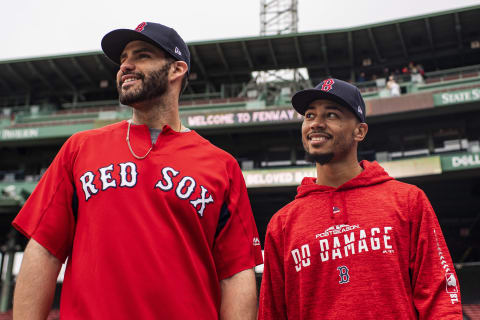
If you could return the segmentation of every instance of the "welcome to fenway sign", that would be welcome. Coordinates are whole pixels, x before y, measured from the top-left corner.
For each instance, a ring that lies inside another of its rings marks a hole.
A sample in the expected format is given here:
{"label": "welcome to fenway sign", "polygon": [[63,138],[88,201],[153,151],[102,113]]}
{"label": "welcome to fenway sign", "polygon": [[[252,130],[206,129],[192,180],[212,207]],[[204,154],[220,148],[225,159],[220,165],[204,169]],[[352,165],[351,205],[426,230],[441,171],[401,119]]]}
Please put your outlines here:
{"label": "welcome to fenway sign", "polygon": [[209,113],[187,114],[182,114],[181,118],[183,123],[188,127],[193,128],[210,127],[223,126],[221,127],[229,126],[250,125],[272,123],[278,123],[299,122],[302,120],[302,116],[297,113],[293,108],[271,108],[273,109],[251,110],[241,110],[226,112]]}

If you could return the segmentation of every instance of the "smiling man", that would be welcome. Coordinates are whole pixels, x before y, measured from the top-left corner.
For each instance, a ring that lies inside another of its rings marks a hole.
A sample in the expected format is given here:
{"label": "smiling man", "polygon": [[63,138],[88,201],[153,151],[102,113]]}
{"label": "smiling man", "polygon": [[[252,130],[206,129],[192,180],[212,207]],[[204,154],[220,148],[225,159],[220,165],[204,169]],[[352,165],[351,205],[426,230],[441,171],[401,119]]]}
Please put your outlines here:
{"label": "smiling man", "polygon": [[377,162],[357,161],[357,146],[366,136],[368,129],[365,118],[365,104],[358,89],[347,82],[331,78],[323,81],[316,87],[298,92],[292,97],[292,104],[296,111],[304,116],[301,134],[306,157],[316,165],[317,178],[305,178],[299,187],[296,199],[275,214],[268,225],[264,250],[265,262],[260,299],[259,320],[306,319],[462,319],[459,287],[451,259],[435,214],[425,194],[417,187],[393,180]]}
{"label": "smiling man", "polygon": [[110,32],[101,40],[104,54],[118,65],[117,84],[120,102],[133,108],[132,118],[103,128],[78,133],[69,138],[12,224],[30,239],[25,252],[14,295],[14,319],[45,319],[50,309],[60,265],[68,258],[61,299],[60,314],[62,319],[227,319],[255,319],[257,310],[256,284],[253,266],[263,263],[258,236],[241,170],[233,157],[182,125],[179,116],[178,103],[190,69],[190,54],[187,46],[175,30],[160,24],[147,22],[140,24],[135,30],[121,29]]}

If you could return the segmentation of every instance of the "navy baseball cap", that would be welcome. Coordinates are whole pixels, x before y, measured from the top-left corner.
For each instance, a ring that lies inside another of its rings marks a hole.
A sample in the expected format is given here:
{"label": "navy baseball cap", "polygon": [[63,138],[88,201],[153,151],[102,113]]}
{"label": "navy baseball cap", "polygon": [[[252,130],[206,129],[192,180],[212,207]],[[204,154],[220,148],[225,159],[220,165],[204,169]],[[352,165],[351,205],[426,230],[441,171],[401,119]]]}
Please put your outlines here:
{"label": "navy baseball cap", "polygon": [[362,122],[366,122],[365,117],[366,108],[365,107],[365,103],[357,87],[347,82],[338,79],[330,78],[324,80],[313,89],[308,89],[297,92],[292,98],[292,105],[296,111],[302,115],[304,115],[309,105],[314,101],[320,99],[325,99],[334,101],[350,109],[357,117]]}
{"label": "navy baseball cap", "polygon": [[134,30],[126,29],[119,29],[111,31],[104,36],[101,42],[102,49],[106,56],[115,63],[120,65],[120,56],[126,45],[132,41],[139,40],[148,42],[164,50],[176,60],[187,62],[186,63],[190,72],[190,53],[187,45],[175,30],[171,28],[161,24],[149,22],[142,22]]}

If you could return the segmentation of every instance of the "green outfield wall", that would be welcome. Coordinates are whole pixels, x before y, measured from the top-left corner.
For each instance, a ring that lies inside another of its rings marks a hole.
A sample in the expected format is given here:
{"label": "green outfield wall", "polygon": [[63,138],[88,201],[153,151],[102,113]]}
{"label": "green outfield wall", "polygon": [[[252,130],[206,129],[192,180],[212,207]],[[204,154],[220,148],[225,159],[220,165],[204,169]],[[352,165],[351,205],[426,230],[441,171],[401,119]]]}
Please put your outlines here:
{"label": "green outfield wall", "polygon": [[[480,168],[480,153],[469,153],[465,152],[452,154],[396,160],[392,161],[380,162],[380,164],[387,172],[391,176],[395,178],[403,178],[421,176],[438,175],[450,171],[476,169]],[[294,167],[271,169],[243,170],[243,173],[247,188],[279,187],[299,185],[304,177],[316,177],[316,172],[313,165],[309,167]],[[28,193],[32,192],[37,182],[16,182],[12,183],[4,182],[0,182],[0,190],[9,185],[15,185],[18,193],[22,190]]]}
{"label": "green outfield wall", "polygon": [[40,127],[18,128],[5,128],[0,130],[0,141],[30,140],[42,139],[55,138],[66,138],[77,132],[92,129],[94,122],[90,123],[75,124],[65,125],[59,125]]}

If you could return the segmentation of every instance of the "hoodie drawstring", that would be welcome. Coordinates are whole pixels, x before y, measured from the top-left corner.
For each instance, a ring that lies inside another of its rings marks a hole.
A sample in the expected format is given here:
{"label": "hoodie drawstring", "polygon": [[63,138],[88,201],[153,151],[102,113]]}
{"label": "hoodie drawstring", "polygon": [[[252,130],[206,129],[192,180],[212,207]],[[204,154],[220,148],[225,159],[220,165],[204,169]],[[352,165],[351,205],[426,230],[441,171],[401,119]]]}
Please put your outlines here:
{"label": "hoodie drawstring", "polygon": [[348,225],[348,211],[346,205],[345,192],[341,191],[340,190],[340,195],[342,208],[343,212],[342,210],[344,220],[344,224]]}

